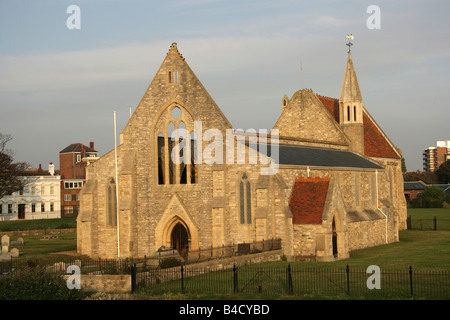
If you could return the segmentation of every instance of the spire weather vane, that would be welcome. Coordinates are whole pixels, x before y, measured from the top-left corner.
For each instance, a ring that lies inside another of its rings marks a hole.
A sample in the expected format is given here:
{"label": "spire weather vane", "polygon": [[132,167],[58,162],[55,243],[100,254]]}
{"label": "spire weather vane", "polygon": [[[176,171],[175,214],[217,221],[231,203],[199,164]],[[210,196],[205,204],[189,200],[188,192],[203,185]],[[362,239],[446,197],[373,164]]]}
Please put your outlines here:
{"label": "spire weather vane", "polygon": [[351,46],[354,44],[351,42],[353,39],[353,34],[349,34],[351,35],[346,35],[349,40],[350,41],[346,44],[349,48],[348,54],[349,52],[350,54],[351,48]]}

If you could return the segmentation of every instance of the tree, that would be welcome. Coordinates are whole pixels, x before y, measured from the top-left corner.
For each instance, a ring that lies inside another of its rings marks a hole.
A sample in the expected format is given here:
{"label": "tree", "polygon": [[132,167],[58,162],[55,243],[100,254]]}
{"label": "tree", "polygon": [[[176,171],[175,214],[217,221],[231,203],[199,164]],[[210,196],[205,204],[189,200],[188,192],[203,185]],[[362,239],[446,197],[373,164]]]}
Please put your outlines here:
{"label": "tree", "polygon": [[401,160],[401,164],[402,172],[403,174],[407,172],[406,163],[404,158],[402,156]]}
{"label": "tree", "polygon": [[447,160],[447,161],[441,164],[436,172],[436,174],[438,178],[439,183],[447,184],[450,183],[450,160]]}
{"label": "tree", "polygon": [[7,143],[12,140],[12,136],[7,134],[0,134],[0,198],[2,198],[6,195],[12,194],[14,192],[19,191],[23,189],[26,183],[21,177],[28,166],[28,164],[24,162],[13,163],[13,155],[11,151],[5,148]]}
{"label": "tree", "polygon": [[403,173],[404,181],[418,181],[420,180],[427,184],[434,184],[438,182],[435,172],[429,171],[422,171],[416,170],[418,171],[410,172]]}
{"label": "tree", "polygon": [[422,193],[417,196],[416,198],[411,201],[411,207],[428,208],[441,208],[443,203],[446,199],[446,193],[440,188],[436,186],[427,186]]}

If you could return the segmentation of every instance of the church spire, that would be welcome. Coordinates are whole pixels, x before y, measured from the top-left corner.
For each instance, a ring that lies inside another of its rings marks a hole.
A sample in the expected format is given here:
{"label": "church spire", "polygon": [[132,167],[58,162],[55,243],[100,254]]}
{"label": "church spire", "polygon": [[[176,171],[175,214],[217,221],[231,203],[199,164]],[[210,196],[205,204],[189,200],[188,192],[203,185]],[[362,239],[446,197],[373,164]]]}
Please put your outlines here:
{"label": "church spire", "polygon": [[347,102],[362,102],[362,97],[359,86],[351,55],[351,50],[348,53],[348,58],[342,86],[339,100],[344,103]]}
{"label": "church spire", "polygon": [[[348,58],[342,86],[339,101],[339,106],[340,110],[339,115],[339,122],[343,130],[350,139],[351,141],[350,150],[364,154],[364,140],[363,117],[363,101],[356,74],[352,59],[351,51],[350,48],[351,42],[349,42]],[[353,37],[351,35],[351,39],[347,36],[351,41]]]}

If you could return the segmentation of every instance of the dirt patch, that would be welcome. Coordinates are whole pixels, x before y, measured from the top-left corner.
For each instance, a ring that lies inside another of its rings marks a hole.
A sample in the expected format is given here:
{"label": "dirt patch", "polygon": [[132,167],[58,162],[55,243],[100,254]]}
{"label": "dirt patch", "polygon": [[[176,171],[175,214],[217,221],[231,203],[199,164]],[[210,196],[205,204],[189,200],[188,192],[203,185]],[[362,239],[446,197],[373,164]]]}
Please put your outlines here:
{"label": "dirt patch", "polygon": [[59,254],[66,255],[75,256],[79,256],[79,255],[76,250],[70,250],[72,251],[67,251],[55,252],[49,253],[52,254]]}

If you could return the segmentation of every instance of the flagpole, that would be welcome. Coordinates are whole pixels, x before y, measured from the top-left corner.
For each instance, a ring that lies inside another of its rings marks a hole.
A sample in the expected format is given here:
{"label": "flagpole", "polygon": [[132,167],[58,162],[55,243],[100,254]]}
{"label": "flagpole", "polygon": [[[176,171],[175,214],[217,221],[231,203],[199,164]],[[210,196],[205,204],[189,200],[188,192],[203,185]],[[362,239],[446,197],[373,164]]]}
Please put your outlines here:
{"label": "flagpole", "polygon": [[118,182],[117,158],[117,144],[116,123],[116,111],[114,111],[114,131],[115,151],[115,173],[116,189],[115,187],[116,193],[116,214],[117,234],[117,248],[118,258],[120,258],[120,246],[119,225],[119,211]]}
{"label": "flagpole", "polygon": [[300,71],[300,76],[301,88],[299,89],[303,89],[302,80],[303,80],[302,77],[302,60],[300,63],[300,68],[301,66]]}

